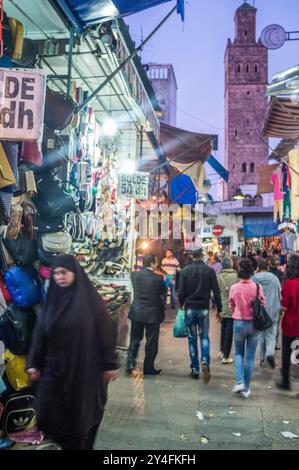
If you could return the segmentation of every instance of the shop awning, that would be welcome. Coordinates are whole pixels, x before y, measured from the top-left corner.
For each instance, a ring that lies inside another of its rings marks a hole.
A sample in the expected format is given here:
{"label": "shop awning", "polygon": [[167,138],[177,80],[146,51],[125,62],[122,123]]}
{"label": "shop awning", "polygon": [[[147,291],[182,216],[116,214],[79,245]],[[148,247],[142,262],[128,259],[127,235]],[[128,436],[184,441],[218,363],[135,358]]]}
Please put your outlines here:
{"label": "shop awning", "polygon": [[279,236],[278,225],[273,222],[273,215],[249,215],[244,217],[244,221],[243,230],[244,238],[250,238]]}
{"label": "shop awning", "polygon": [[284,97],[277,97],[273,96],[270,101],[265,125],[263,130],[263,134],[268,137],[295,138],[299,138],[299,101]]}
{"label": "shop awning", "polygon": [[257,192],[257,194],[269,193],[273,193],[273,185],[271,181],[271,176],[273,172],[278,167],[279,163],[274,163],[276,164],[266,165],[259,168],[259,182]]}
{"label": "shop awning", "polygon": [[[174,0],[91,0],[51,0],[59,6],[65,15],[78,31],[82,32],[86,27],[116,18],[120,16],[125,16],[136,13],[161,4],[169,2]],[[184,20],[184,0],[177,0],[177,11],[181,16],[182,20]]]}

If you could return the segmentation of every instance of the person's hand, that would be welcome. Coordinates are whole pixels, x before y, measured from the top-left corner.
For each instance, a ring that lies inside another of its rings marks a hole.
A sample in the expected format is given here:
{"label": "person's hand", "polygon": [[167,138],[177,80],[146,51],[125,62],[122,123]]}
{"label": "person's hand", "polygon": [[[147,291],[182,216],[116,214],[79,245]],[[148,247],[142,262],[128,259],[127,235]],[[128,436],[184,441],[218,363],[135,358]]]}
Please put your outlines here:
{"label": "person's hand", "polygon": [[119,374],[119,371],[117,370],[114,370],[110,371],[105,371],[104,374],[104,380],[107,382],[113,381],[117,379]]}
{"label": "person's hand", "polygon": [[39,380],[41,374],[40,370],[33,368],[27,369],[27,374],[28,374],[31,381],[34,382],[38,380]]}
{"label": "person's hand", "polygon": [[221,323],[222,319],[220,311],[219,313],[218,311],[216,315],[217,321],[217,323]]}

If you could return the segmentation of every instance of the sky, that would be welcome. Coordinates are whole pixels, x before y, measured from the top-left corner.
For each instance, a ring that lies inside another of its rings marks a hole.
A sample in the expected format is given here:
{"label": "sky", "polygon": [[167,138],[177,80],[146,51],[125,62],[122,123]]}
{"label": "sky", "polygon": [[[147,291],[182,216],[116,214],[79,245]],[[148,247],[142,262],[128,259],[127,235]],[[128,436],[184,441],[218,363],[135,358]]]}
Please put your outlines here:
{"label": "sky", "polygon": [[[224,55],[228,37],[234,39],[234,12],[242,4],[242,0],[185,0],[186,5],[185,22],[182,23],[179,15],[173,14],[145,47],[142,56],[142,63],[152,62],[173,64],[178,84],[177,105],[177,126],[193,131],[219,134],[219,150],[216,155],[219,160],[223,159],[224,107]],[[255,6],[257,10],[257,39],[264,27],[270,24],[280,24],[287,31],[299,31],[299,0],[255,0]],[[130,26],[131,37],[139,44],[142,36],[146,37],[172,8],[173,1],[165,4],[125,18],[126,23]],[[299,41],[287,41],[282,48],[269,52],[269,82],[274,73],[299,63]],[[253,0],[247,2],[253,4]]]}

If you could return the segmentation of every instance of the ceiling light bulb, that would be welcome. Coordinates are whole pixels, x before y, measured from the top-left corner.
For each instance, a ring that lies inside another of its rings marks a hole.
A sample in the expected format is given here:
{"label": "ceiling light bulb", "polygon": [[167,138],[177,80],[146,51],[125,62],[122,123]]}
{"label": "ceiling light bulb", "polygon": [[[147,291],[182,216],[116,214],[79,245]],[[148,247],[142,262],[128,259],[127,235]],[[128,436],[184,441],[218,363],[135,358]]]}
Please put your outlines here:
{"label": "ceiling light bulb", "polygon": [[117,128],[117,126],[115,120],[111,117],[107,117],[104,121],[102,125],[102,128],[104,135],[111,137],[112,137],[116,134]]}

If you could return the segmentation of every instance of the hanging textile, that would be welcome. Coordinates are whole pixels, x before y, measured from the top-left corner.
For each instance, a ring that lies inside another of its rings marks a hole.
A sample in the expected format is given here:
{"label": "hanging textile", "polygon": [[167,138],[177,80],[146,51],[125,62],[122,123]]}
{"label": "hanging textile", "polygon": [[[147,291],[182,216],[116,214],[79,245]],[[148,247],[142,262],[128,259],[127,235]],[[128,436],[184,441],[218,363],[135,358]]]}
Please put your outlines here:
{"label": "hanging textile", "polygon": [[180,204],[196,204],[196,190],[194,185],[191,179],[188,175],[182,174],[176,177],[171,178],[170,185],[170,197],[171,201]]}
{"label": "hanging textile", "polygon": [[291,178],[291,218],[294,222],[299,220],[299,148],[291,150],[288,154],[288,159],[290,168]]}
{"label": "hanging textile", "polygon": [[263,237],[270,237],[279,235],[277,224],[273,222],[271,215],[262,216],[246,215],[244,218],[244,223],[243,228],[244,238]]}

